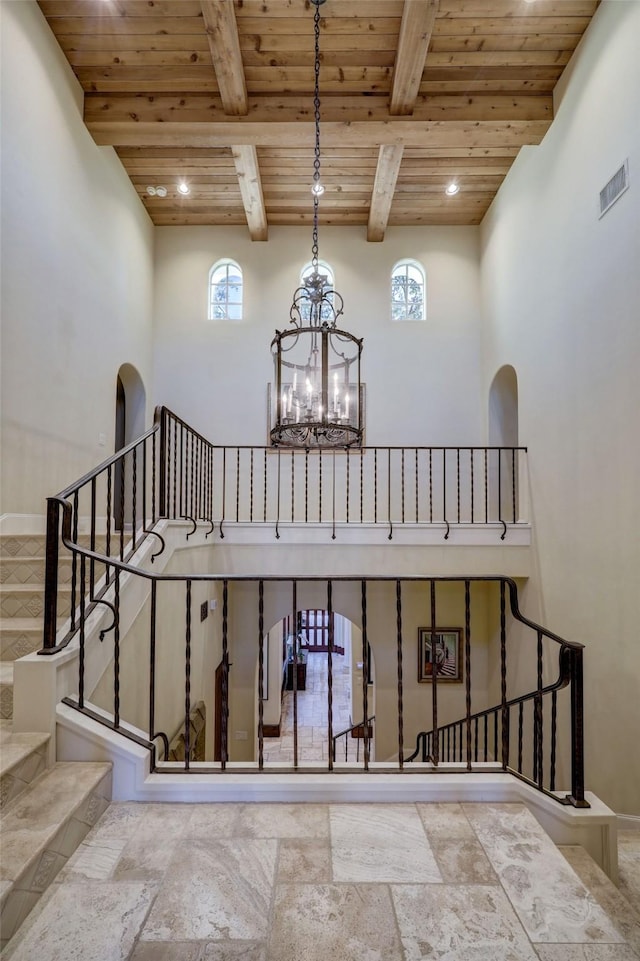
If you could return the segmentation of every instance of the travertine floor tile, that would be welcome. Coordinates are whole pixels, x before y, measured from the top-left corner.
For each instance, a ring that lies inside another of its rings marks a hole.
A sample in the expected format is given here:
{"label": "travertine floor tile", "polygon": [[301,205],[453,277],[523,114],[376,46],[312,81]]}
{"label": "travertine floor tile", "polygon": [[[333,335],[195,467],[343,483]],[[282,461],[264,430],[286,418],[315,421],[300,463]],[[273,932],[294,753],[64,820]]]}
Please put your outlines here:
{"label": "travertine floor tile", "polygon": [[30,916],[6,950],[2,961],[69,961],[77,959],[84,961],[126,961],[151,903],[152,891],[148,886],[141,884],[120,884],[93,882],[63,884],[57,886],[42,911]]}
{"label": "travertine floor tile", "polygon": [[206,945],[203,956],[203,961],[266,961],[266,945],[262,944],[245,942],[223,942],[225,943],[211,944]]}
{"label": "travertine floor tile", "polygon": [[450,885],[392,885],[391,890],[406,961],[446,961],[536,961],[536,955],[503,891],[499,887]]}
{"label": "travertine floor tile", "polygon": [[451,838],[437,837],[429,840],[444,882],[463,884],[499,884],[498,879],[479,841],[473,838]]}
{"label": "travertine floor tile", "polygon": [[533,942],[554,943],[623,942],[623,937],[575,873],[529,811],[522,804],[463,804],[464,809],[527,933]]}
{"label": "travertine floor tile", "polygon": [[328,840],[314,839],[285,839],[280,842],[277,881],[279,883],[318,884],[328,883],[332,880],[331,871],[331,853]]}
{"label": "travertine floor tile", "polygon": [[225,841],[182,841],[175,853],[141,936],[141,940],[265,940],[268,930],[269,911],[276,866],[277,842],[273,840],[239,840]]}
{"label": "travertine floor tile", "polygon": [[240,806],[236,831],[240,837],[273,838],[322,838],[328,836],[329,829],[328,806],[321,804],[296,804],[275,803],[271,804],[247,804]]}
{"label": "travertine floor tile", "polygon": [[384,885],[279,885],[276,891],[272,932],[268,948],[267,961],[402,961],[402,952],[394,918],[389,889]]}
{"label": "travertine floor tile", "polygon": [[441,837],[446,839],[455,838],[464,838],[475,839],[475,834],[462,808],[460,803],[437,803],[417,803],[416,807],[429,837]]}
{"label": "travertine floor tile", "polygon": [[421,821],[413,805],[374,804],[366,805],[353,804],[338,807],[332,806],[330,812],[333,877],[334,881],[353,882],[440,882],[442,878],[424,832]]}

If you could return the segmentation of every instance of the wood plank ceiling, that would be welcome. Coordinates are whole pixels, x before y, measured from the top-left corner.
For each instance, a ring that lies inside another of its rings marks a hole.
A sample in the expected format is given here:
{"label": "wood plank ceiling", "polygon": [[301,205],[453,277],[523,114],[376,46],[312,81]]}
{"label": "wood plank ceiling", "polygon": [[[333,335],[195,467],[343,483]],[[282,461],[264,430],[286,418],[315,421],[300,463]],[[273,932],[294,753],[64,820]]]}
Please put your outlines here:
{"label": "wood plank ceiling", "polygon": [[[381,242],[389,225],[479,224],[521,146],[540,143],[553,119],[552,91],[598,5],[598,0],[327,0],[321,7],[321,109],[322,181],[326,189],[320,203],[321,224],[366,225],[368,240]],[[312,217],[314,41],[314,5],[306,0],[39,0],[39,4],[84,90],[84,120],[98,145],[113,145],[155,225],[247,225],[253,240],[267,240],[269,225],[309,225]],[[167,197],[149,196],[147,186],[167,186]],[[445,196],[445,187],[454,180],[460,188],[456,196]],[[191,192],[183,197],[176,187],[184,181]]]}

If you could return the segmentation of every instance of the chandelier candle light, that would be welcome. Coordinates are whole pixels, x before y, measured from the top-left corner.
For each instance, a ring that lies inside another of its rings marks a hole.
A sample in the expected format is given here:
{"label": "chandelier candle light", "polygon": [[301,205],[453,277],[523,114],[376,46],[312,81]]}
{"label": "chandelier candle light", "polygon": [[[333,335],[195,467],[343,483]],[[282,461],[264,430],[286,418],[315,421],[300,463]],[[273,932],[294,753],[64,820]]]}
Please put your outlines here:
{"label": "chandelier candle light", "polygon": [[343,298],[330,285],[327,275],[319,272],[318,222],[319,201],[324,189],[320,182],[320,105],[319,88],[320,54],[319,50],[320,20],[319,6],[326,0],[310,0],[315,8],[315,93],[314,97],[315,129],[314,167],[312,193],[313,205],[312,268],[294,294],[289,317],[293,326],[281,332],[276,330],[271,346],[275,367],[275,423],[270,435],[273,446],[298,447],[360,447],[362,443],[362,424],[360,363],[363,341],[337,326],[338,318],[343,314]]}

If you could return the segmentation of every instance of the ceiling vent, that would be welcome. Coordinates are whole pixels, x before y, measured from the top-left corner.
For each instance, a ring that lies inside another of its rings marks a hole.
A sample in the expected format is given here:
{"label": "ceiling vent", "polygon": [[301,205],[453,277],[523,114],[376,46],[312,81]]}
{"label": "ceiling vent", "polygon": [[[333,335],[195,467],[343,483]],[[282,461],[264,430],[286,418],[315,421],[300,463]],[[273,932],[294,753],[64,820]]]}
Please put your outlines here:
{"label": "ceiling vent", "polygon": [[604,215],[617,200],[627,189],[629,185],[628,158],[616,172],[601,191],[599,196],[600,202],[600,218]]}

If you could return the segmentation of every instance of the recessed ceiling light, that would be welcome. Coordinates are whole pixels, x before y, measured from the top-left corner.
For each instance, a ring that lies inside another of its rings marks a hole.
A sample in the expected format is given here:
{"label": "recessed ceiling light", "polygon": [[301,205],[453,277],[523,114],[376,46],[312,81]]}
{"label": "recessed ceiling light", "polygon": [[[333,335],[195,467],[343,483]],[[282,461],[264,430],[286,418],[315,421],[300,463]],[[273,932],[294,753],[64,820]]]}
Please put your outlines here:
{"label": "recessed ceiling light", "polygon": [[156,187],[151,185],[146,186],[146,191],[149,196],[156,196]]}
{"label": "recessed ceiling light", "polygon": [[183,181],[177,185],[178,192],[182,195],[187,196],[190,192],[190,188],[187,183]]}
{"label": "recessed ceiling light", "polygon": [[454,196],[459,192],[460,188],[458,184],[452,181],[445,189],[445,193],[449,196]]}

